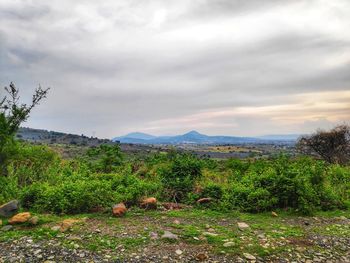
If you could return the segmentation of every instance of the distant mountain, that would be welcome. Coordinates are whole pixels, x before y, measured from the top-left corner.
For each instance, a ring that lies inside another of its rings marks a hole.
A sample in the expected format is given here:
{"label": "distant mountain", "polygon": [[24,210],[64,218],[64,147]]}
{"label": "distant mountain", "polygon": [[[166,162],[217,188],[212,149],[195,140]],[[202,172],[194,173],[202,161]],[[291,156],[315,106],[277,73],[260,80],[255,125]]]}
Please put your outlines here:
{"label": "distant mountain", "polygon": [[113,140],[126,139],[132,139],[143,140],[147,140],[152,139],[157,137],[149,134],[138,132],[132,132],[134,133],[130,133],[124,136],[114,138]]}
{"label": "distant mountain", "polygon": [[257,137],[257,138],[265,140],[269,140],[284,141],[295,141],[302,135],[300,134],[284,134],[280,135],[266,135]]}
{"label": "distant mountain", "polygon": [[124,136],[114,138],[113,141],[120,141],[121,143],[144,144],[168,144],[172,145],[181,144],[232,144],[255,143],[274,143],[289,142],[293,143],[297,137],[296,135],[290,135],[288,138],[288,135],[272,135],[264,136],[256,138],[250,137],[219,136],[210,136],[200,133],[196,131],[191,131],[182,135],[170,136],[155,136],[147,134],[141,133],[131,133]]}

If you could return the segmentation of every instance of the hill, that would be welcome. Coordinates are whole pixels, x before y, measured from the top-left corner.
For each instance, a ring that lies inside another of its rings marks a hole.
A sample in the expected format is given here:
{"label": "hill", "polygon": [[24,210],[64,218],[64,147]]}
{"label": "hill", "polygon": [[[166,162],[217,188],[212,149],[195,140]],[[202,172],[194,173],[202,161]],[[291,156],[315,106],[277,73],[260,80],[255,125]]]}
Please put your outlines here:
{"label": "hill", "polygon": [[119,141],[122,143],[147,144],[168,144],[172,145],[181,144],[238,144],[253,143],[257,144],[268,143],[289,143],[293,144],[298,136],[296,135],[270,135],[259,137],[248,137],[226,136],[210,136],[200,133],[196,131],[191,131],[182,135],[168,136],[155,136],[147,134],[141,133],[131,133],[124,136],[114,138],[113,141]]}
{"label": "hill", "polygon": [[88,146],[96,146],[102,144],[106,144],[113,143],[110,139],[101,139],[94,137],[90,137],[83,135],[69,134],[61,132],[51,131],[46,130],[42,129],[37,129],[21,127],[17,133],[16,137],[19,139],[32,142],[43,143],[54,144],[52,143],[63,144],[81,145]]}

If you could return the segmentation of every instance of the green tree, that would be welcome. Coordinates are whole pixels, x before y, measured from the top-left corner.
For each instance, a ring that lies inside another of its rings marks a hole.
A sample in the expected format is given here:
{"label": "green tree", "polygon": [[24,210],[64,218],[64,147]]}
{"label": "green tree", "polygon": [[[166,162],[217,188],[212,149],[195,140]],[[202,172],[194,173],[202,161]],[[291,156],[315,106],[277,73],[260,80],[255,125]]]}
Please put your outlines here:
{"label": "green tree", "polygon": [[27,120],[31,111],[42,99],[46,97],[49,89],[42,89],[40,86],[36,89],[32,98],[31,104],[28,105],[20,102],[19,89],[11,82],[9,86],[4,88],[7,95],[0,99],[0,174],[4,176],[7,174],[6,167],[7,163],[16,153],[16,149],[17,145],[14,139],[15,135],[19,128],[21,124]]}
{"label": "green tree", "polygon": [[96,148],[91,148],[87,153],[87,154],[90,158],[94,158],[95,160],[94,162],[90,163],[91,168],[92,168],[105,173],[109,173],[113,171],[117,167],[121,165],[123,161],[123,156],[120,150],[120,149],[119,145],[115,144],[112,145],[104,144]]}

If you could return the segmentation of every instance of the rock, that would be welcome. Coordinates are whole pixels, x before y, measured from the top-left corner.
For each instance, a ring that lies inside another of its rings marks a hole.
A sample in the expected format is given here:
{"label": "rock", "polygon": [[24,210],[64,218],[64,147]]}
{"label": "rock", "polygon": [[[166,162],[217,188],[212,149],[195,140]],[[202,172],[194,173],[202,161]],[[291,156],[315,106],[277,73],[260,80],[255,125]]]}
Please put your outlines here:
{"label": "rock", "polygon": [[249,225],[243,222],[238,222],[237,224],[239,229],[243,231],[244,230],[248,229],[251,227]]}
{"label": "rock", "polygon": [[183,251],[179,249],[178,249],[174,252],[178,255],[182,255]]}
{"label": "rock", "polygon": [[1,230],[2,231],[7,232],[5,231],[9,231],[13,229],[13,226],[11,225],[6,225],[2,227]]}
{"label": "rock", "polygon": [[142,201],[140,205],[142,207],[140,208],[149,209],[153,209],[153,210],[157,209],[157,199],[153,197],[149,197],[151,198],[147,198]]}
{"label": "rock", "polygon": [[50,228],[52,229],[50,230],[55,231],[59,231],[60,230],[60,226],[54,226]]}
{"label": "rock", "polygon": [[164,231],[164,234],[160,237],[163,239],[177,240],[178,238],[178,236],[174,234],[169,231]]}
{"label": "rock", "polygon": [[82,222],[80,221],[82,220],[74,219],[65,219],[65,221],[64,219],[60,225],[59,230],[61,232],[65,232],[70,229],[71,229],[71,228],[74,224]]}
{"label": "rock", "polygon": [[195,258],[196,258],[197,261],[204,261],[208,259],[208,255],[204,253],[200,253],[198,254],[197,254]]}
{"label": "rock", "polygon": [[218,234],[210,232],[203,232],[203,235],[206,236],[210,236],[214,237],[218,236]]}
{"label": "rock", "polygon": [[222,245],[225,247],[231,247],[235,246],[235,242],[227,242]]}
{"label": "rock", "polygon": [[173,222],[174,224],[179,225],[181,224],[179,220],[175,219]]}
{"label": "rock", "polygon": [[18,208],[19,202],[17,200],[13,200],[9,202],[0,206],[0,216],[6,217],[10,217],[15,214],[16,214],[19,208],[19,206]]}
{"label": "rock", "polygon": [[127,211],[127,209],[125,205],[123,204],[125,203],[120,203],[113,206],[113,208],[112,212],[114,216],[119,217],[123,216]]}
{"label": "rock", "polygon": [[155,232],[150,232],[150,239],[153,240],[157,240],[159,237],[157,233]]}
{"label": "rock", "polygon": [[272,211],[271,214],[273,217],[278,217],[278,214],[276,212]]}
{"label": "rock", "polygon": [[27,221],[32,225],[37,225],[39,221],[39,220],[38,216],[34,216],[32,217]]}
{"label": "rock", "polygon": [[256,257],[248,253],[243,253],[244,257],[249,260],[256,260]]}
{"label": "rock", "polygon": [[9,219],[9,224],[18,224],[27,222],[29,220],[31,216],[30,212],[25,212],[17,214],[16,215]]}
{"label": "rock", "polygon": [[202,198],[198,200],[197,201],[198,204],[204,204],[212,202],[213,199],[209,197],[210,198]]}

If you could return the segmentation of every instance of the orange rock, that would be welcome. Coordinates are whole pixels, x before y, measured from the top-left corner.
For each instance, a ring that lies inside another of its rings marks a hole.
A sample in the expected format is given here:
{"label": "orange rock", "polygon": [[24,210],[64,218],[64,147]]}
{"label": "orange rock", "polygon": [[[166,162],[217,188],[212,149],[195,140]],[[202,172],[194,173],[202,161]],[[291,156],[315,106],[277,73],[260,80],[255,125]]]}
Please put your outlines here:
{"label": "orange rock", "polygon": [[30,212],[25,212],[17,214],[8,220],[9,224],[18,224],[27,222],[30,218],[31,216]]}
{"label": "orange rock", "polygon": [[157,209],[157,199],[153,197],[148,198],[144,199],[141,203],[141,207],[147,209]]}
{"label": "orange rock", "polygon": [[123,216],[126,213],[127,209],[125,205],[123,204],[125,203],[120,203],[113,206],[112,212],[114,216],[119,217]]}

